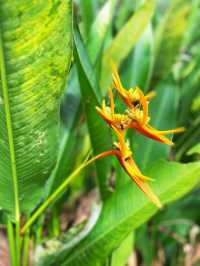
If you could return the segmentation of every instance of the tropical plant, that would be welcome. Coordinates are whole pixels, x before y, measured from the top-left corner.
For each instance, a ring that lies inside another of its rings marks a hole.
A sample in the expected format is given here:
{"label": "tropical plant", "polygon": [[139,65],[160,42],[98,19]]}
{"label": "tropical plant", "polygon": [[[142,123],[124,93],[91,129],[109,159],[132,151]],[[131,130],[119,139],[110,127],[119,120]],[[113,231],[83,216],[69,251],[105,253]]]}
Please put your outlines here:
{"label": "tropical plant", "polygon": [[[108,0],[52,1],[26,1],[8,0],[0,4],[0,63],[0,153],[0,222],[9,244],[11,266],[28,265],[53,266],[58,265],[97,266],[125,266],[134,250],[138,250],[141,255],[144,265],[150,265],[158,257],[156,245],[161,245],[166,262],[172,265],[183,265],[183,260],[187,258],[181,250],[176,257],[171,254],[179,248],[178,244],[170,240],[169,224],[174,224],[175,219],[193,219],[193,224],[198,224],[200,218],[194,208],[183,215],[181,211],[189,205],[198,206],[199,183],[200,179],[199,146],[199,96],[198,88],[200,83],[198,70],[200,43],[198,33],[200,0],[172,0],[167,3],[163,0],[129,1]],[[174,231],[182,246],[187,242],[190,226],[181,223]],[[85,197],[88,211],[82,211],[77,218],[77,205],[81,205]],[[168,237],[159,236],[160,232],[166,233]],[[184,200],[176,201],[184,195]]]}

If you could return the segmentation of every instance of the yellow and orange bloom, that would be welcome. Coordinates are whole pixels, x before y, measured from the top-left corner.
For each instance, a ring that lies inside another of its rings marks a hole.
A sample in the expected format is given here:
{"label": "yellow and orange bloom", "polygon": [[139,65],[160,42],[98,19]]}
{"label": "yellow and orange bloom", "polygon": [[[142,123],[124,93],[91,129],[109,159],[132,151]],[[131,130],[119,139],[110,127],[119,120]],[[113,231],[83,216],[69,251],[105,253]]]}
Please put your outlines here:
{"label": "yellow and orange bloom", "polygon": [[115,113],[115,106],[112,91],[112,89],[110,89],[109,92],[110,106],[106,106],[105,100],[103,100],[101,109],[100,107],[96,107],[96,109],[99,114],[103,119],[110,127],[114,127],[120,131],[124,133],[129,126],[131,121],[129,117],[125,114],[121,114]]}
{"label": "yellow and orange bloom", "polygon": [[128,127],[133,128],[140,132],[142,134],[150,138],[165,144],[169,145],[173,145],[172,141],[165,137],[165,135],[172,134],[180,133],[186,130],[182,127],[176,129],[161,131],[154,128],[149,124],[150,119],[148,111],[148,105],[150,100],[155,96],[155,92],[151,92],[146,95],[137,87],[134,89],[127,90],[123,88],[120,78],[115,67],[113,65],[113,83],[114,87],[117,91],[124,102],[127,105],[128,109],[126,112],[126,114],[131,120]]}
{"label": "yellow and orange bloom", "polygon": [[152,98],[156,96],[156,93],[153,91],[150,92],[146,95],[143,94],[143,93],[138,87],[132,88],[128,90],[125,89],[122,84],[118,73],[116,68],[113,64],[112,68],[113,72],[112,76],[113,80],[113,85],[114,87],[117,91],[119,95],[127,106],[132,109],[134,109],[139,105],[143,104],[144,105],[143,108],[148,107],[148,103]]}
{"label": "yellow and orange bloom", "polygon": [[185,129],[181,127],[181,128],[174,129],[170,130],[166,130],[162,131],[163,130],[158,130],[150,126],[148,122],[149,122],[149,118],[147,115],[147,118],[143,118],[144,114],[142,110],[137,110],[135,111],[129,110],[127,111],[129,119],[132,119],[132,121],[129,125],[129,128],[133,128],[137,130],[140,133],[148,137],[157,141],[168,145],[172,145],[174,144],[172,141],[165,137],[165,135],[184,132]]}
{"label": "yellow and orange bloom", "polygon": [[172,145],[173,143],[172,141],[165,137],[165,135],[183,132],[185,128],[180,128],[169,130],[161,131],[154,128],[149,125],[150,119],[148,107],[150,101],[156,94],[155,92],[151,92],[146,95],[141,91],[138,87],[127,90],[123,87],[119,76],[114,65],[113,68],[113,86],[117,91],[120,97],[126,105],[126,109],[123,114],[119,113],[115,113],[115,105],[112,90],[110,87],[109,94],[109,99],[110,103],[108,107],[106,104],[104,99],[101,107],[96,107],[97,112],[103,119],[114,131],[118,141],[114,143],[115,149],[110,150],[102,153],[93,158],[95,160],[107,156],[112,155],[116,156],[120,164],[124,170],[131,178],[136,184],[147,196],[156,206],[160,208],[162,206],[157,196],[154,194],[149,185],[148,181],[152,179],[146,176],[141,173],[134,160],[132,154],[132,152],[129,146],[125,141],[125,137],[127,130],[131,128],[136,130],[140,133],[150,138],[165,144]]}
{"label": "yellow and orange bloom", "polygon": [[114,143],[115,149],[101,153],[94,158],[97,159],[112,155],[116,156],[120,164],[124,170],[140,189],[141,191],[145,193],[148,198],[159,208],[163,207],[160,201],[149,186],[147,181],[152,180],[151,178],[143,175],[140,171],[132,157],[132,152],[129,147],[125,142],[124,137],[121,132],[117,130],[113,125],[112,127],[116,134],[118,141],[117,143]]}

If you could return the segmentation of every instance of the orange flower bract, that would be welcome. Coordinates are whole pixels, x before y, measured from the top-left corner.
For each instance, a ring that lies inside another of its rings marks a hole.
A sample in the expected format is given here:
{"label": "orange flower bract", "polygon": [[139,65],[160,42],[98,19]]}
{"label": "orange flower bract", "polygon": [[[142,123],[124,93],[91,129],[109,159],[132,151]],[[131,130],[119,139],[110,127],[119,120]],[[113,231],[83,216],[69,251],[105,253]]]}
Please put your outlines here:
{"label": "orange flower bract", "polygon": [[137,87],[134,89],[132,88],[129,90],[124,89],[120,80],[119,76],[115,67],[113,65],[113,84],[118,93],[126,105],[127,105],[128,109],[126,113],[132,122],[130,122],[129,127],[129,128],[133,128],[140,132],[142,134],[150,138],[165,144],[169,145],[173,145],[173,142],[165,137],[165,135],[172,134],[180,133],[186,130],[182,127],[176,129],[161,131],[154,128],[149,124],[150,119],[148,111],[148,106],[149,102],[156,94],[155,92],[151,92],[146,95]]}
{"label": "orange flower bract", "polygon": [[185,130],[181,128],[176,129],[161,131],[154,128],[149,125],[150,118],[148,110],[148,106],[150,101],[156,94],[155,92],[151,92],[146,95],[144,95],[143,91],[138,87],[127,90],[123,87],[115,66],[113,64],[113,86],[124,103],[126,108],[123,113],[115,113],[115,104],[113,95],[111,87],[109,90],[109,100],[111,104],[107,105],[104,99],[101,107],[96,107],[97,112],[108,125],[109,125],[116,135],[117,141],[118,142],[114,143],[115,149],[108,151],[106,151],[96,156],[95,159],[102,158],[109,155],[113,155],[116,156],[120,164],[124,170],[130,177],[135,183],[147,196],[156,206],[160,208],[162,206],[160,201],[156,195],[152,191],[148,183],[152,179],[142,174],[134,161],[132,152],[129,146],[125,141],[125,137],[127,130],[131,128],[136,130],[140,133],[150,138],[165,144],[172,145],[173,143],[172,141],[165,137],[165,135],[173,133],[179,133]]}

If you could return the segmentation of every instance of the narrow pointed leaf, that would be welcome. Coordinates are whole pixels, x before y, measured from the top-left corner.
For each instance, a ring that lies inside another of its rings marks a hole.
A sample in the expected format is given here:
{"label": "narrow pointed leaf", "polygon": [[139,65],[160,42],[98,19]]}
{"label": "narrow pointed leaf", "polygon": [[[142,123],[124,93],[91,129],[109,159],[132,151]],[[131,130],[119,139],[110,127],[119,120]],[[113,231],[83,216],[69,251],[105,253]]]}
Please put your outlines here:
{"label": "narrow pointed leaf", "polygon": [[147,28],[143,34],[141,38],[135,47],[132,58],[132,63],[129,71],[130,73],[130,79],[129,77],[131,87],[139,86],[145,93],[149,88],[149,84],[151,77],[153,65],[153,32],[151,24],[149,24]]}
{"label": "narrow pointed leaf", "polygon": [[[77,29],[74,29],[75,53],[75,57],[78,74],[80,83],[80,87],[86,116],[87,120],[88,127],[91,140],[93,151],[95,155],[104,151],[109,150],[111,146],[111,142],[108,128],[99,116],[96,111],[95,106],[99,106],[100,102],[100,92],[95,84],[97,84],[95,81],[95,75],[88,60],[86,56],[86,51],[81,40],[80,35]],[[96,164],[99,186],[100,185],[101,196],[104,198],[108,195],[108,182],[107,184],[108,172],[110,167],[110,163],[107,158],[100,161],[97,161]]]}
{"label": "narrow pointed leaf", "polygon": [[103,42],[110,26],[113,16],[116,5],[118,1],[119,0],[108,0],[103,6],[99,12],[96,19],[92,25],[88,40],[88,46],[87,48],[89,56],[92,62],[95,62],[101,50],[102,50]]}
{"label": "narrow pointed leaf", "polygon": [[137,42],[141,36],[150,21],[153,14],[155,4],[154,0],[147,0],[141,8],[137,10],[135,14],[131,17],[121,30],[116,36],[108,47],[105,51],[103,58],[102,66],[101,81],[101,88],[104,93],[106,92],[111,82],[111,76],[110,67],[113,62],[118,66],[125,58]]}

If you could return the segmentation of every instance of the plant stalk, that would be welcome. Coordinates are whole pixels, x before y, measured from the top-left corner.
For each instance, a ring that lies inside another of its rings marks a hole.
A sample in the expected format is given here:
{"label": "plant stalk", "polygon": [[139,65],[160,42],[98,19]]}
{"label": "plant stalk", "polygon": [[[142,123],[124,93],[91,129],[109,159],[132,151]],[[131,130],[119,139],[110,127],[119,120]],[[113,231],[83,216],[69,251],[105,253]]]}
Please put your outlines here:
{"label": "plant stalk", "polygon": [[29,249],[30,235],[29,236],[30,230],[27,230],[27,231],[24,237],[23,250],[23,266],[28,266],[29,264]]}
{"label": "plant stalk", "polygon": [[80,165],[61,185],[54,191],[52,195],[50,195],[48,199],[37,209],[30,219],[26,222],[21,231],[21,234],[24,234],[28,229],[35,221],[46,209],[50,204],[56,200],[61,193],[65,191],[65,190],[68,186],[77,176],[83,169],[96,160],[113,154],[113,153],[112,149],[111,151],[104,152],[94,157]]}
{"label": "plant stalk", "polygon": [[15,234],[16,250],[16,254],[17,266],[20,266],[21,264],[21,243],[20,228],[20,222],[17,222],[15,228]]}
{"label": "plant stalk", "polygon": [[10,255],[11,265],[13,266],[17,266],[16,253],[14,237],[14,233],[13,224],[9,221],[8,220],[7,227],[7,231],[8,239],[9,247]]}

